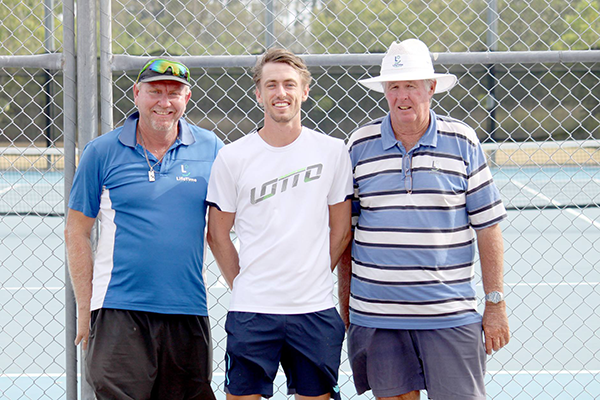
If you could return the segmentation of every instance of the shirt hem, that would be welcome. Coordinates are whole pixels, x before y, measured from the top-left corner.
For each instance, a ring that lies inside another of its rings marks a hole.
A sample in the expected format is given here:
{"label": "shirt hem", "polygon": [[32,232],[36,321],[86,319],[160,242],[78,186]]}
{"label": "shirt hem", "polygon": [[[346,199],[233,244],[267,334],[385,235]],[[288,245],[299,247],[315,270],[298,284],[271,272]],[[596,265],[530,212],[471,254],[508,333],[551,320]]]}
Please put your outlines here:
{"label": "shirt hem", "polygon": [[369,328],[386,329],[413,330],[427,330],[452,328],[482,322],[482,316],[476,312],[472,312],[461,318],[454,318],[451,320],[439,320],[428,318],[430,319],[425,318],[421,320],[409,322],[392,318],[388,321],[382,319],[383,317],[375,321],[368,317],[364,317],[354,314],[350,316],[350,323],[356,325]]}
{"label": "shirt hem", "polygon": [[208,312],[206,308],[175,307],[169,306],[171,307],[147,306],[138,305],[120,304],[116,304],[104,303],[103,305],[94,307],[92,305],[92,311],[97,309],[104,308],[117,309],[122,310],[146,312],[161,314],[184,315],[208,316]]}
{"label": "shirt hem", "polygon": [[332,301],[331,303],[314,305],[309,307],[304,306],[300,308],[298,307],[267,307],[255,305],[250,305],[238,306],[234,305],[230,307],[229,311],[234,312],[244,312],[264,314],[287,314],[285,315],[294,314],[304,314],[322,311],[325,310],[330,309],[335,307],[335,305]]}

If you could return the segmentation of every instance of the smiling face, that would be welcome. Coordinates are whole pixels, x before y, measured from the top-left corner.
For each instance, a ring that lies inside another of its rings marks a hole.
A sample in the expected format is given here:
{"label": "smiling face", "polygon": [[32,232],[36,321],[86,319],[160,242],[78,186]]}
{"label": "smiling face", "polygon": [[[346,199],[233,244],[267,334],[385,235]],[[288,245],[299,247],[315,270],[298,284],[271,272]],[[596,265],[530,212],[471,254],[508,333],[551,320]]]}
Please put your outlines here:
{"label": "smiling face", "polygon": [[139,127],[144,131],[167,134],[173,132],[177,133],[177,125],[184,112],[191,95],[189,88],[184,84],[172,81],[154,81],[156,82],[139,83],[134,85],[134,100],[140,114],[139,123]]}
{"label": "smiling face", "polygon": [[402,81],[388,82],[384,83],[385,95],[389,107],[392,125],[394,132],[398,135],[414,135],[423,134],[427,129],[429,125],[430,112],[430,102],[432,97],[435,92],[436,80],[417,80],[415,81]]}
{"label": "smiling face", "polygon": [[287,63],[279,62],[268,62],[262,68],[262,75],[256,89],[256,94],[258,102],[263,105],[265,112],[265,120],[269,119],[277,123],[286,124],[295,120],[300,125],[300,111],[301,105],[308,97],[309,87],[307,83],[303,82],[299,71]]}

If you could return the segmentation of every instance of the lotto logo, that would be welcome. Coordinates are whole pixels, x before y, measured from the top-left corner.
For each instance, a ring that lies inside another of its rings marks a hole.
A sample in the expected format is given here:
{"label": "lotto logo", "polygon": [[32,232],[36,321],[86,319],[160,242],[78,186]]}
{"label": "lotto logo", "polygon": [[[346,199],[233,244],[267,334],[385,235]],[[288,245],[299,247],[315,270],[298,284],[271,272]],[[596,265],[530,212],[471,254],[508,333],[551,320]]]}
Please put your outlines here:
{"label": "lotto logo", "polygon": [[303,183],[306,183],[317,180],[321,177],[323,166],[322,164],[317,164],[268,181],[262,184],[260,190],[260,197],[256,198],[256,188],[251,189],[251,204],[256,204],[274,196],[278,193],[278,188],[280,188],[279,193],[285,192],[288,187],[288,183],[291,182],[291,189],[298,185],[301,175],[304,175]]}

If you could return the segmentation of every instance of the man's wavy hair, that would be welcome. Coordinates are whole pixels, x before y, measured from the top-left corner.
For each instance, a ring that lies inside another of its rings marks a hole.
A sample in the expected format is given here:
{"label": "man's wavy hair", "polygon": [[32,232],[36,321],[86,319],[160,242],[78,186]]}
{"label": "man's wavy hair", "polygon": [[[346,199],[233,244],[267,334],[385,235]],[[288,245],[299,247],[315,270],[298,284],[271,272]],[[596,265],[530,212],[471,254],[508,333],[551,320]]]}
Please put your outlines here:
{"label": "man's wavy hair", "polygon": [[284,63],[289,65],[299,72],[301,79],[304,84],[310,85],[311,81],[311,75],[304,61],[299,57],[287,50],[279,48],[270,48],[258,59],[256,64],[253,69],[253,79],[257,88],[259,86],[262,75],[262,71],[265,64],[270,63]]}

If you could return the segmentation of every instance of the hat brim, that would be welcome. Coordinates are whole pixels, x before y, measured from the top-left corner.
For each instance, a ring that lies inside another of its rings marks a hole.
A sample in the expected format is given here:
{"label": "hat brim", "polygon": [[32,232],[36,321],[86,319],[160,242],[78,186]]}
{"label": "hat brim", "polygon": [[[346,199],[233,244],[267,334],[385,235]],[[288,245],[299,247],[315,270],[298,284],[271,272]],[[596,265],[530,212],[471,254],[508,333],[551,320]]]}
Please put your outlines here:
{"label": "hat brim", "polygon": [[185,84],[185,85],[190,86],[191,86],[189,82],[186,79],[171,75],[158,75],[154,76],[148,77],[142,79],[141,78],[139,82],[143,82],[145,83],[149,82],[164,81],[174,81]]}
{"label": "hat brim", "polygon": [[384,93],[384,88],[383,83],[387,82],[420,80],[435,79],[437,82],[435,94],[445,92],[451,90],[457,83],[457,77],[452,74],[441,74],[435,73],[431,74],[415,73],[414,74],[408,73],[398,73],[396,74],[390,74],[361,80],[357,81],[368,88],[377,92]]}

